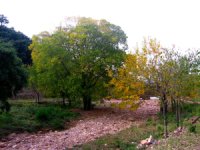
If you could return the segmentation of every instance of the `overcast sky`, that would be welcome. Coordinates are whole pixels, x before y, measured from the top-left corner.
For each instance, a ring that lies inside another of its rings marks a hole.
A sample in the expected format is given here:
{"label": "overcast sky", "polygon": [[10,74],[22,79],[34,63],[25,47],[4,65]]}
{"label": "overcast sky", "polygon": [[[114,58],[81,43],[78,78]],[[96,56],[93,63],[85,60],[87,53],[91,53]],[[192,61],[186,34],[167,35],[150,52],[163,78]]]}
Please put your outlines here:
{"label": "overcast sky", "polygon": [[0,14],[4,14],[10,20],[9,26],[13,27],[17,30],[22,32],[30,37],[34,34],[38,34],[42,31],[53,31],[55,27],[60,25],[63,20],[67,17],[74,16],[80,16],[91,17],[95,19],[105,19],[110,22],[120,26],[124,30],[128,37],[129,48],[132,49],[136,46],[136,42],[140,45],[144,37],[151,37],[156,38],[165,46],[169,46],[176,45],[177,48],[187,49],[188,48],[200,48],[200,1],[196,0],[0,0]]}

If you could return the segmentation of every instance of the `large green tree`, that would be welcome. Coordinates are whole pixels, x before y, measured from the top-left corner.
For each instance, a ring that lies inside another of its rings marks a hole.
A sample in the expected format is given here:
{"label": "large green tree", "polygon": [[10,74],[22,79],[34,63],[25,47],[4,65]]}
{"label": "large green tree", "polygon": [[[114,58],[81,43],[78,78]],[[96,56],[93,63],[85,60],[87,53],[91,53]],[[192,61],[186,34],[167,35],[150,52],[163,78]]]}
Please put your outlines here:
{"label": "large green tree", "polygon": [[0,41],[0,83],[0,105],[2,109],[6,107],[8,111],[8,103],[6,102],[7,98],[8,98],[14,94],[21,89],[26,82],[26,72],[22,65],[21,59],[17,57],[16,52],[12,45],[1,40]]}
{"label": "large green tree", "polygon": [[23,33],[15,31],[14,28],[9,28],[5,25],[9,23],[8,19],[3,15],[0,15],[0,38],[4,40],[5,42],[9,42],[12,43],[17,53],[17,56],[21,59],[23,63],[28,65],[32,63],[31,57],[31,53],[28,49],[28,47],[31,43],[31,42],[30,38],[23,34]]}
{"label": "large green tree", "polygon": [[92,99],[99,98],[104,95],[105,91],[105,85],[109,80],[108,71],[110,68],[114,68],[120,66],[122,62],[127,48],[126,39],[126,35],[120,27],[110,23],[105,20],[94,20],[90,18],[78,18],[76,22],[72,26],[65,28],[59,28],[55,33],[51,34],[47,33],[43,33],[33,38],[33,42],[31,46],[33,62],[37,69],[39,75],[42,75],[45,80],[41,80],[40,84],[47,85],[46,82],[53,86],[48,86],[46,89],[52,93],[63,95],[69,98],[77,95],[83,100],[84,110],[91,110],[91,103]]}

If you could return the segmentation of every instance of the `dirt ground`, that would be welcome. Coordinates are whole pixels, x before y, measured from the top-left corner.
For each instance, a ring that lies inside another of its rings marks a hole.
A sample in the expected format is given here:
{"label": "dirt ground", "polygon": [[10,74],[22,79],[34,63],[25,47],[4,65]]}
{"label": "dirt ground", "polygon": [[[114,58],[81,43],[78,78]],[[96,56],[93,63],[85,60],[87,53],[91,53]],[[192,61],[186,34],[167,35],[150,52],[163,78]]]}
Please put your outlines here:
{"label": "dirt ground", "polygon": [[158,100],[145,100],[136,111],[124,111],[111,108],[97,108],[91,111],[73,110],[78,111],[81,115],[80,119],[71,122],[71,126],[68,130],[60,131],[52,131],[45,133],[40,132],[32,134],[28,133],[17,134],[13,133],[6,138],[0,142],[0,149],[3,150],[17,150],[15,149],[24,150],[60,150],[68,148],[73,148],[73,146],[79,145],[96,139],[97,138],[103,136],[107,134],[114,134],[120,131],[130,127],[130,126],[135,124],[139,124],[145,120],[150,117],[156,116],[159,110]]}

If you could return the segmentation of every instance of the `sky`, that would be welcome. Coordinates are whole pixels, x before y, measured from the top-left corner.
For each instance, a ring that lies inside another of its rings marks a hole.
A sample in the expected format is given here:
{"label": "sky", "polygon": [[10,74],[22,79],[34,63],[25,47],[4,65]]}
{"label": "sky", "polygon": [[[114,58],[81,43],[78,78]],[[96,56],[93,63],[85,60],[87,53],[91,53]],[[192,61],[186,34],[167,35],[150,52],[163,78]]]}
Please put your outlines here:
{"label": "sky", "polygon": [[194,49],[200,48],[200,1],[196,0],[0,0],[0,14],[4,14],[10,22],[8,26],[13,27],[18,31],[22,32],[31,38],[33,34],[38,34],[43,31],[48,31],[52,32],[56,26],[60,26],[64,21],[66,17],[77,16],[91,17],[95,19],[105,19],[110,22],[121,27],[125,32],[128,37],[129,50],[133,50],[137,45],[141,45],[144,37],[156,38],[164,47],[171,47],[175,45],[176,48],[181,50]]}

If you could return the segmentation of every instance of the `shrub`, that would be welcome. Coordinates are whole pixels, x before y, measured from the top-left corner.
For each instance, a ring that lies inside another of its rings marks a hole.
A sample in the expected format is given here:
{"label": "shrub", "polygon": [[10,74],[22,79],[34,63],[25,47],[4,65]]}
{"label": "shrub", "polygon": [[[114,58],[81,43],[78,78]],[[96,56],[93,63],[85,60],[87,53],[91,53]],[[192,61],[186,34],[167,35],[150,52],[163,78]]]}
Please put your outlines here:
{"label": "shrub", "polygon": [[112,145],[116,148],[118,148],[124,150],[126,149],[131,150],[135,150],[136,149],[136,145],[135,144],[127,143],[129,142],[125,142],[122,140],[117,138],[115,139],[113,144],[115,145]]}
{"label": "shrub", "polygon": [[188,128],[188,130],[192,133],[196,133],[196,125],[190,125]]}
{"label": "shrub", "polygon": [[55,119],[51,121],[51,127],[55,129],[64,129],[65,126],[63,125],[65,125],[63,120],[57,119]]}
{"label": "shrub", "polygon": [[1,125],[2,124],[7,124],[11,122],[12,122],[12,116],[9,114],[4,113],[0,115],[0,127]]}
{"label": "shrub", "polygon": [[37,120],[42,122],[43,121],[50,121],[52,117],[53,113],[52,114],[53,110],[53,109],[49,107],[45,108],[46,107],[42,107],[37,110],[35,115]]}
{"label": "shrub", "polygon": [[163,131],[164,129],[163,125],[158,124],[156,127],[157,131],[157,134],[160,135],[158,136],[163,135]]}

